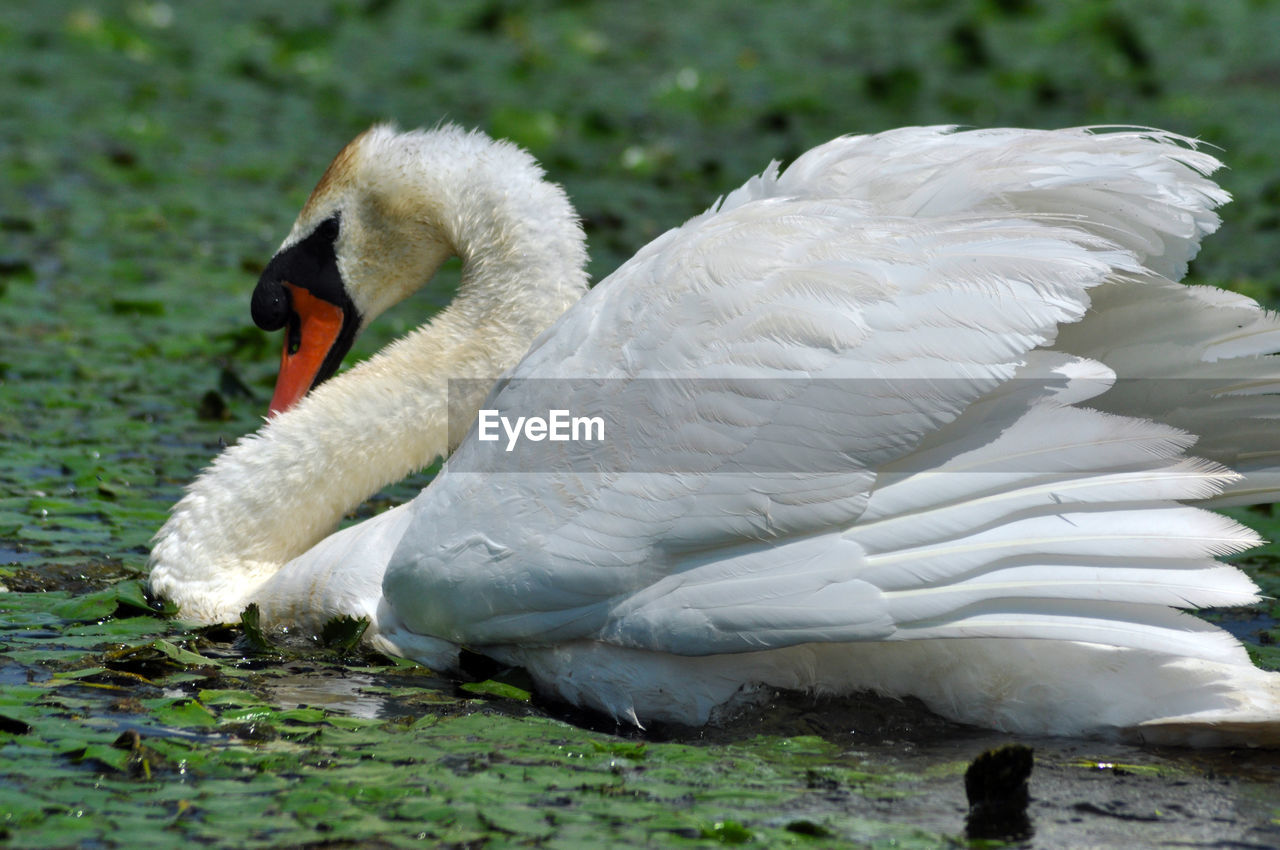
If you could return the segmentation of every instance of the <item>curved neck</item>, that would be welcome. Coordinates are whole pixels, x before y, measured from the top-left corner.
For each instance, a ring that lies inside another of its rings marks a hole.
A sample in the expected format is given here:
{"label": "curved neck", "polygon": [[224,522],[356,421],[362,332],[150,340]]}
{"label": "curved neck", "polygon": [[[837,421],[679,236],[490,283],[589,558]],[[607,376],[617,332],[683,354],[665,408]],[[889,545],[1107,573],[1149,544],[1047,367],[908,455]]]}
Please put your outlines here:
{"label": "curved neck", "polygon": [[[344,514],[384,486],[426,466],[450,449],[450,405],[454,416],[454,443],[470,423],[491,381],[517,362],[533,339],[586,291],[584,239],[571,207],[559,188],[541,181],[536,170],[526,185],[513,185],[509,176],[475,164],[452,185],[431,235],[447,243],[441,259],[452,251],[464,259],[462,280],[456,300],[430,322],[319,387],[297,404],[227,450],[194,482],[156,538],[151,558],[153,591],[177,602],[184,617],[210,621],[237,619],[250,593],[279,569],[332,531]],[[477,379],[455,383],[451,399],[449,380]]]}

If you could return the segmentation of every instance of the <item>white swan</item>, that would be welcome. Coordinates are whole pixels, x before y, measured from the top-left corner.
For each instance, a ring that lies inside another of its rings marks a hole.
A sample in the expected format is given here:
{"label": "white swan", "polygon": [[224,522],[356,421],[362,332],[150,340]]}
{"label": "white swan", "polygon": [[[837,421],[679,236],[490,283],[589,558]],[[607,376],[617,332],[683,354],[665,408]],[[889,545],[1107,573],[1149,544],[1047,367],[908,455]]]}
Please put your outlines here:
{"label": "white swan", "polygon": [[[313,630],[338,613],[369,618],[373,645],[447,670],[463,646],[528,668],[543,690],[627,720],[699,723],[755,686],[916,695],[938,712],[963,721],[1034,734],[1135,734],[1152,741],[1280,743],[1280,675],[1256,670],[1233,637],[1177,609],[1250,603],[1257,589],[1242,573],[1213,559],[1255,545],[1251,531],[1191,503],[1272,500],[1278,451],[1279,321],[1245,297],[1175,284],[1228,196],[1204,176],[1220,164],[1186,139],[1156,131],[906,129],[823,144],[780,173],[775,164],[704,214],[659,238],[585,296],[583,237],[565,197],[517,147],[453,128],[403,134],[378,126],[353,141],[332,163],[254,292],[254,319],[288,332],[272,420],[225,452],[190,488],[154,541],[151,586],[196,621],[230,620],[255,601],[269,623]],[[355,333],[457,254],[464,266],[457,299],[429,324],[327,383]],[[562,409],[603,417],[603,441],[481,442],[473,425],[480,404],[515,417]],[[331,535],[342,514],[376,490],[443,454],[471,428],[437,478],[413,502]],[[508,376],[482,403],[493,377]]]}

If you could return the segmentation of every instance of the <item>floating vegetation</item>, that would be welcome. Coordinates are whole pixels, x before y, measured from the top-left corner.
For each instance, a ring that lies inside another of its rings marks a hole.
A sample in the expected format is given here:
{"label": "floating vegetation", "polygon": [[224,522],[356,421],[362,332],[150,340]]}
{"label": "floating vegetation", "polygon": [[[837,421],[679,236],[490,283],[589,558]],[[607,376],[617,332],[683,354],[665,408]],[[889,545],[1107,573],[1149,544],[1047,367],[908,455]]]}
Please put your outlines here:
{"label": "floating vegetation", "polygon": [[[278,343],[250,325],[247,300],[253,283],[324,167],[344,142],[377,119],[424,126],[445,118],[526,144],[576,202],[589,237],[595,278],[763,167],[837,135],[916,123],[1044,126],[1129,122],[1168,127],[1221,147],[1234,202],[1191,274],[1276,304],[1275,233],[1280,224],[1280,7],[1243,0],[1057,4],[1012,0],[893,4],[545,3],[266,2],[219,4],[53,0],[0,11],[0,329],[0,586],[0,732],[0,843],[7,847],[340,846],[955,846],[964,840],[966,764],[1005,738],[944,723],[911,702],[836,702],[784,695],[717,728],[631,730],[540,701],[517,671],[481,669],[465,684],[359,648],[359,622],[337,624],[321,640],[283,647],[252,624],[194,629],[147,596],[141,583],[150,539],[187,482],[227,444],[259,426],[276,374]],[[1164,846],[1176,842],[1280,844],[1276,758],[1262,754],[1165,753],[1101,743],[1036,740],[1028,816],[1043,846]],[[352,352],[364,357],[442,306],[458,279],[455,263],[431,286],[377,321]],[[1275,601],[1219,619],[1247,641],[1259,663],[1280,669]],[[1280,595],[1279,543],[1243,557],[1272,599]],[[430,477],[431,469],[372,498],[350,521],[410,498]],[[1280,515],[1249,509],[1234,514],[1280,541]]]}

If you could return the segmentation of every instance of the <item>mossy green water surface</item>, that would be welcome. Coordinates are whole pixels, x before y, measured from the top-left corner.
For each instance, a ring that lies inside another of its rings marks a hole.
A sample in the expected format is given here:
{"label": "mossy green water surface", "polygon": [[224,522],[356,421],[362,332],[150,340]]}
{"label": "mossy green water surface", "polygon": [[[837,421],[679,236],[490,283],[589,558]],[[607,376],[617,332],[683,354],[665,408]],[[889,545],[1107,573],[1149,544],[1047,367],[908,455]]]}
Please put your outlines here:
{"label": "mossy green water surface", "polygon": [[[1231,168],[1218,176],[1237,198],[1191,275],[1278,304],[1280,240],[1280,5],[1261,2],[1038,2],[1030,0],[864,4],[368,2],[170,4],[128,1],[7,4],[0,12],[0,503],[0,657],[0,842],[8,846],[132,846],[665,845],[938,846],[962,841],[964,763],[1004,738],[939,722],[917,706],[873,701],[857,706],[788,696],[712,731],[652,730],[642,736],[527,700],[519,679],[482,672],[465,688],[418,668],[340,648],[255,649],[238,629],[196,630],[154,608],[141,590],[148,542],[189,480],[226,444],[260,425],[275,374],[278,342],[250,326],[247,296],[327,161],[355,134],[377,119],[413,126],[449,120],[516,140],[530,149],[579,205],[598,279],[642,245],[762,169],[836,135],[917,123],[1045,126],[1115,123],[1162,126],[1216,144]],[[1162,846],[1172,841],[1280,843],[1277,760],[1264,754],[1202,755],[1073,742],[1038,741],[1032,813],[1039,845]],[[360,339],[352,358],[366,355],[446,303],[457,273],[453,266]],[[1222,618],[1275,668],[1275,610],[1267,604]],[[1245,556],[1246,565],[1273,596],[1280,590],[1273,547]],[[378,495],[359,516],[409,498],[429,477],[429,470]],[[1267,510],[1236,512],[1276,539],[1280,524]]]}

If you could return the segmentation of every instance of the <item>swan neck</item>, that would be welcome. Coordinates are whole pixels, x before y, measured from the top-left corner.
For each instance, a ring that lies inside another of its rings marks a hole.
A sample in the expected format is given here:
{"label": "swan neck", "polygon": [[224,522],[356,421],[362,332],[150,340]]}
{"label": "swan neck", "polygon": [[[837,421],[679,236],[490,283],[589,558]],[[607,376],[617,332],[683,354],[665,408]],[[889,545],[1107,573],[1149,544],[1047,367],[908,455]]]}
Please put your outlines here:
{"label": "swan neck", "polygon": [[443,217],[445,234],[453,253],[462,260],[462,282],[453,307],[486,334],[490,329],[509,332],[517,328],[526,328],[522,349],[587,289],[585,239],[572,206],[560,188],[541,179],[541,170],[500,168],[491,159],[479,159],[451,194],[452,209]]}
{"label": "swan neck", "polygon": [[[152,554],[152,588],[181,605],[182,616],[209,621],[234,620],[257,587],[333,531],[343,516],[381,488],[423,468],[448,452],[470,425],[490,383],[522,358],[530,343],[587,290],[585,240],[570,202],[559,187],[544,181],[534,161],[514,146],[466,137],[461,141],[479,146],[474,156],[422,157],[419,177],[408,196],[383,194],[343,224],[380,240],[366,252],[364,273],[388,281],[362,309],[366,321],[425,282],[451,252],[463,259],[462,281],[454,301],[427,324],[315,389],[296,405],[223,453],[189,489],[157,536]],[[423,136],[422,145],[438,144],[431,136]],[[449,137],[455,155],[459,139]]]}

